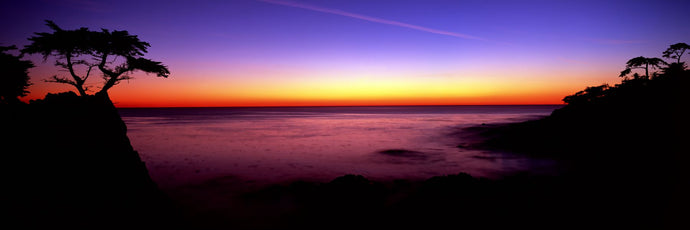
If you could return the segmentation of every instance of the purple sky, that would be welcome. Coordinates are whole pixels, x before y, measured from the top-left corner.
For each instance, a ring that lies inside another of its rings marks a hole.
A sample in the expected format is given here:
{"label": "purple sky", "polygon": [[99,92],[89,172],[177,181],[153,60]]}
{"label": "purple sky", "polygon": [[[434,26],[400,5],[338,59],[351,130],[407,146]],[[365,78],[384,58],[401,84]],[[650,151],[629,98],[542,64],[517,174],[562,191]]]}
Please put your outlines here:
{"label": "purple sky", "polygon": [[[618,82],[616,76],[628,59],[637,56],[659,56],[671,43],[690,42],[690,2],[682,1],[318,1],[309,0],[289,1],[276,0],[198,1],[30,1],[3,2],[0,45],[25,45],[33,32],[48,32],[43,20],[50,19],[67,30],[82,27],[125,30],[152,44],[147,57],[166,63],[172,72],[171,79],[157,79],[151,76],[138,76],[126,86],[117,86],[112,95],[124,104],[134,104],[131,94],[148,87],[161,86],[161,93],[178,88],[188,97],[197,95],[199,103],[236,105],[238,101],[269,101],[292,93],[313,90],[313,94],[299,94],[286,100],[317,101],[321,98],[336,101],[360,101],[369,98],[385,100],[418,98],[456,100],[458,104],[473,103],[472,98],[500,98],[501,93],[527,98],[531,92],[544,92],[545,102],[558,102],[562,96],[587,85]],[[33,83],[31,97],[40,97],[60,86],[39,81],[51,75],[50,63],[40,63],[40,57],[30,57],[41,66],[32,70]],[[414,86],[426,87],[428,91],[413,89]],[[152,101],[151,105],[169,105]],[[447,87],[456,84],[457,91]]]}

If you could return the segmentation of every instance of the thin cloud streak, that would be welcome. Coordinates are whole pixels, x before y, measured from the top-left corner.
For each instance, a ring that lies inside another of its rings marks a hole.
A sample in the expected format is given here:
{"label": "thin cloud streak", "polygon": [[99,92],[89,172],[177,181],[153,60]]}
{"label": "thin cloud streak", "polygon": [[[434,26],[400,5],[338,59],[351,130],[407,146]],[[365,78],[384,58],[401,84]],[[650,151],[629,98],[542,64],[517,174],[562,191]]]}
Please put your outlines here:
{"label": "thin cloud streak", "polygon": [[305,4],[290,2],[274,0],[256,0],[259,1],[264,2],[272,4],[292,7],[310,10],[320,12],[348,17],[372,22],[389,25],[407,28],[437,34],[451,36],[466,39],[479,40],[483,40],[485,39],[469,35],[446,31],[429,28],[390,20],[367,16],[334,9],[319,7]]}

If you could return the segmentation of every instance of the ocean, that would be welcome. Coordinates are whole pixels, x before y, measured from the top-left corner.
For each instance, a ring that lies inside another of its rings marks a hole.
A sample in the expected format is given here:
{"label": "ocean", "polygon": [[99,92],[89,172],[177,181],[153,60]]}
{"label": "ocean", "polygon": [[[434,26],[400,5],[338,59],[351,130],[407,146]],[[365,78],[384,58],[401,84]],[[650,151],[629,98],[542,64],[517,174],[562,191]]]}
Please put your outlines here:
{"label": "ocean", "polygon": [[546,116],[561,105],[530,105],[526,106],[382,106],[360,107],[289,107],[231,108],[120,108],[119,111],[128,128],[128,135],[134,148],[145,162],[152,178],[162,189],[167,189],[231,181],[245,187],[260,186],[297,180],[326,181],[347,174],[358,174],[374,180],[425,179],[434,176],[465,172],[475,176],[492,178],[516,172],[527,171],[538,173],[553,170],[553,163],[543,159],[532,159],[514,154],[457,148],[457,144],[468,142],[457,135],[463,128],[478,125],[525,121]]}

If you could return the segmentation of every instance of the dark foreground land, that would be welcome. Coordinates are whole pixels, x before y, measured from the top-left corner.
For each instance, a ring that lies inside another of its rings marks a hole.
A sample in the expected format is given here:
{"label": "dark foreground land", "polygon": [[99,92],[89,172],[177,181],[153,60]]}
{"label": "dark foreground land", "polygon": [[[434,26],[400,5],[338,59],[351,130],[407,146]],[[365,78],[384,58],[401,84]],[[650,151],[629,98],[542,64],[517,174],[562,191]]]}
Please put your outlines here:
{"label": "dark foreground land", "polygon": [[165,227],[175,220],[172,205],[149,177],[146,167],[130,144],[126,134],[126,127],[110,100],[103,95],[81,98],[72,92],[58,95],[48,95],[44,100],[26,104],[0,105],[0,119],[3,133],[1,178],[2,222],[8,226],[16,226],[21,229],[66,228],[105,229],[119,229],[135,227]]}
{"label": "dark foreground land", "polygon": [[3,105],[0,116],[3,129],[2,206],[4,223],[25,228],[57,228],[120,229],[124,228],[191,229],[382,228],[386,229],[531,228],[555,229],[596,228],[686,229],[689,203],[688,150],[683,144],[688,136],[688,93],[684,92],[690,78],[686,71],[674,76],[632,80],[617,86],[582,94],[547,118],[523,123],[475,127],[467,129],[485,138],[483,142],[462,144],[461,148],[483,148],[555,159],[565,165],[560,175],[538,176],[525,173],[492,180],[473,177],[463,173],[435,177],[422,181],[403,180],[378,182],[354,175],[339,177],[328,183],[300,182],[274,186],[241,195],[222,212],[194,213],[162,193],[149,177],[144,164],[128,142],[125,126],[111,102],[103,95],[79,97],[73,94],[52,95],[31,104]]}

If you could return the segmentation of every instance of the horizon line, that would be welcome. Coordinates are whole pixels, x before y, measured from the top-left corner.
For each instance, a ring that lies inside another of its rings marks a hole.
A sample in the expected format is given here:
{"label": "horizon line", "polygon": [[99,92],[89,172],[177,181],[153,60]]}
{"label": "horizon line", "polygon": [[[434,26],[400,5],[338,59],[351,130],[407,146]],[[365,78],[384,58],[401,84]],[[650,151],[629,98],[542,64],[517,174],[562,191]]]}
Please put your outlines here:
{"label": "horizon line", "polygon": [[114,103],[116,108],[120,109],[153,108],[287,108],[310,107],[437,107],[442,106],[446,107],[455,106],[563,106],[566,104],[449,104],[427,105],[414,104],[412,105],[299,105],[291,106],[287,105],[263,106],[150,106],[152,107],[144,106],[129,106],[119,107]]}

